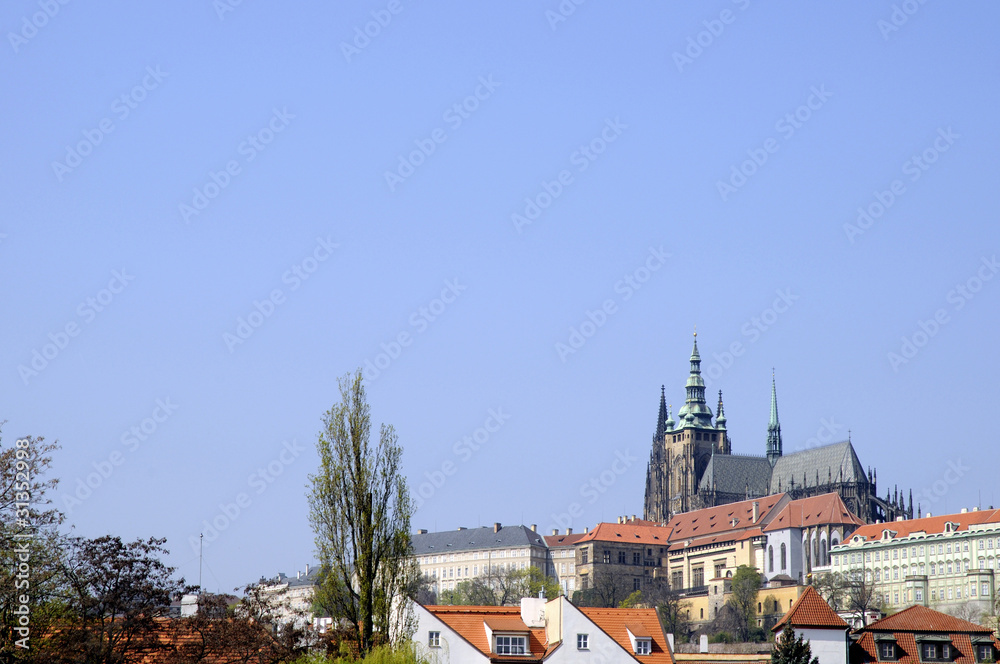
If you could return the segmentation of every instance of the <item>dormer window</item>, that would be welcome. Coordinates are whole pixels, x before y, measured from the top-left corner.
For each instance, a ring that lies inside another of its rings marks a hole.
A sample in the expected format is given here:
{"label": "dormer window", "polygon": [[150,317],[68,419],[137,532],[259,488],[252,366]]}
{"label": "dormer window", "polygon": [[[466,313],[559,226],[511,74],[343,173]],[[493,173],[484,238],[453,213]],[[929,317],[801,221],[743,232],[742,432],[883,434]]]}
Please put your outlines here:
{"label": "dormer window", "polygon": [[526,645],[527,637],[522,635],[497,635],[495,638],[495,645],[494,652],[499,655],[524,655],[528,654]]}
{"label": "dormer window", "polygon": [[936,635],[932,636],[918,635],[916,638],[920,651],[920,660],[923,662],[947,662],[952,660],[953,650],[950,640],[946,637]]}
{"label": "dormer window", "polygon": [[972,639],[976,663],[983,664],[996,662],[996,652],[992,641],[992,637],[988,636],[974,636]]}
{"label": "dormer window", "polygon": [[651,638],[637,638],[635,641],[635,654],[640,655],[646,655],[650,654],[651,650]]}
{"label": "dormer window", "polygon": [[891,642],[884,642],[879,644],[879,657],[880,661],[892,661],[896,659],[895,652],[896,644]]}

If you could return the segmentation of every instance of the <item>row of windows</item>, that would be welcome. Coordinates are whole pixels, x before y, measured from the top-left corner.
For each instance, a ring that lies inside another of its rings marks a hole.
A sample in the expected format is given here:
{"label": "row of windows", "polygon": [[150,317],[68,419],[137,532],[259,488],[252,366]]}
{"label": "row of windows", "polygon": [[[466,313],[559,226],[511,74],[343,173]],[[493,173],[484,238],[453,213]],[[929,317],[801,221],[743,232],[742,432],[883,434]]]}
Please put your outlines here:
{"label": "row of windows", "polygon": [[420,558],[418,562],[423,565],[462,561],[467,560],[483,560],[499,558],[514,557],[526,557],[530,556],[530,549],[518,549],[514,550],[501,550],[486,552],[479,552],[452,554],[444,555],[424,556]]}
{"label": "row of windows", "polygon": [[[439,570],[435,569],[430,571],[432,578],[455,578],[470,577],[470,568],[466,566],[464,567],[453,567]],[[525,569],[527,564],[524,560],[519,563],[515,562],[507,563],[500,563],[492,566],[493,571],[511,569]],[[472,565],[472,576],[478,576],[481,568],[477,565]],[[481,567],[484,574],[487,570],[487,565]]]}
{"label": "row of windows", "polygon": [[[694,440],[701,440],[714,442],[718,442],[718,434],[706,432],[704,434],[701,432],[696,432],[694,436]],[[686,438],[691,439],[692,438],[690,434],[674,434],[672,437],[672,442],[677,442]]]}
{"label": "row of windows", "polygon": [[[957,653],[950,643],[922,643],[920,647],[920,661],[925,662],[943,662],[952,661]],[[878,648],[878,656],[881,661],[896,661],[906,654],[901,651],[896,643],[888,642],[881,642]],[[994,648],[990,645],[981,644],[974,647],[975,660],[979,663],[994,662],[995,658]]]}
{"label": "row of windows", "polygon": [[[864,562],[870,562],[890,559],[890,555],[893,560],[902,559],[907,559],[908,555],[912,557],[922,557],[926,555],[943,555],[970,551],[970,542],[966,540],[961,542],[932,544],[907,547],[902,546],[883,551],[870,551],[864,553]],[[1000,549],[1000,539],[987,538],[975,540],[973,544],[977,550],[985,551],[987,550]],[[850,563],[862,562],[861,553],[839,554],[845,561],[849,557]],[[836,564],[838,556],[834,556]]]}

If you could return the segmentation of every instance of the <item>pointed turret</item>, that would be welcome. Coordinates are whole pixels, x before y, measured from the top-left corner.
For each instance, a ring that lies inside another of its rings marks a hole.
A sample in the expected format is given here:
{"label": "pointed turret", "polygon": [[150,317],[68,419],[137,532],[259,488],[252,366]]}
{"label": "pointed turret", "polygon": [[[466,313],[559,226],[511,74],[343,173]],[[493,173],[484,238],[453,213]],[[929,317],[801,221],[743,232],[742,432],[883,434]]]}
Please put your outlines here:
{"label": "pointed turret", "polygon": [[770,416],[768,425],[767,444],[767,457],[772,466],[776,463],[777,459],[782,456],[782,446],[780,426],[778,415],[776,397],[776,385],[773,370],[772,373],[772,385],[770,411]]}
{"label": "pointed turret", "polygon": [[712,413],[705,400],[705,383],[701,376],[700,364],[701,360],[697,345],[697,333],[695,330],[693,348],[690,360],[690,374],[686,384],[686,398],[685,403],[678,412],[679,426],[693,425],[708,428],[712,427]]}
{"label": "pointed turret", "polygon": [[665,387],[661,385],[661,398],[659,406],[657,424],[654,440],[661,442],[663,441],[667,430],[667,424],[668,416],[665,395]]}
{"label": "pointed turret", "polygon": [[723,403],[722,392],[723,391],[719,390],[719,395],[717,411],[716,422],[716,428],[721,429],[726,429],[726,422],[727,420],[724,413],[724,408]]}

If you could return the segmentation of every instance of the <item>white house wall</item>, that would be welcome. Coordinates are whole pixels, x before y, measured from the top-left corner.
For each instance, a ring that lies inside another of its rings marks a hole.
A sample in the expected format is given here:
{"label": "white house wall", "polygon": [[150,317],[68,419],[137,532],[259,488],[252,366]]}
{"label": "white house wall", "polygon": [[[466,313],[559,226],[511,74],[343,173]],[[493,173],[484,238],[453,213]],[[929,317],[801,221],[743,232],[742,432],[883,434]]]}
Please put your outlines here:
{"label": "white house wall", "polygon": [[[416,604],[414,608],[418,623],[417,630],[414,634],[413,639],[419,654],[425,657],[433,664],[488,664],[490,659],[450,628],[447,624],[440,620],[421,605]],[[431,630],[440,632],[440,647],[428,647],[428,634]]]}
{"label": "white house wall", "polygon": [[803,628],[795,631],[802,634],[804,640],[809,642],[813,656],[819,658],[819,664],[848,664],[848,652],[846,630],[818,629]]}

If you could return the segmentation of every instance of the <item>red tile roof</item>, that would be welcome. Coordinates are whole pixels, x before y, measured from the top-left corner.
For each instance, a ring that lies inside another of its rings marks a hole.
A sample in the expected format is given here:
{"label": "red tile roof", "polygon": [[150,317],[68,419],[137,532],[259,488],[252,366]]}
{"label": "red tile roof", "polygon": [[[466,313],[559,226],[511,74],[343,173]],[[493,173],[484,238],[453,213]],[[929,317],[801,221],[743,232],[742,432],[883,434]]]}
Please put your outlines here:
{"label": "red tile roof", "polygon": [[[682,539],[696,538],[723,533],[735,533],[746,530],[750,527],[758,528],[767,523],[770,512],[777,506],[786,503],[786,494],[783,493],[675,515],[667,525],[672,530],[671,539],[675,541]],[[753,521],[753,503],[758,503],[758,519]],[[727,536],[728,541],[736,538]]]}
{"label": "red tile roof", "polygon": [[[667,641],[659,622],[655,609],[634,609],[578,607],[580,611],[636,659],[647,664],[674,664]],[[651,649],[650,654],[636,657],[632,648],[631,641],[627,633],[627,629],[633,629],[633,635],[640,636],[635,630],[645,629],[651,638]]]}
{"label": "red tile roof", "polygon": [[864,522],[851,512],[838,494],[834,492],[792,501],[786,505],[770,521],[763,531],[767,532],[787,528],[802,528],[817,525],[845,525],[864,526]]}
{"label": "red tile roof", "polygon": [[601,541],[623,543],[635,543],[647,545],[666,546],[671,535],[671,528],[657,525],[641,525],[635,521],[622,524],[616,523],[600,523],[588,533],[583,535],[577,542],[596,541]]}
{"label": "red tile roof", "polygon": [[849,628],[849,624],[840,618],[812,586],[807,586],[803,594],[796,599],[789,610],[772,629],[773,632],[780,632],[788,623],[795,627],[822,628],[839,629],[845,631]]}
{"label": "red tile roof", "polygon": [[876,631],[907,631],[956,633],[961,632],[991,634],[991,629],[934,610],[920,605],[914,605],[870,624],[864,629]]}
{"label": "red tile roof", "polygon": [[897,537],[903,537],[918,532],[925,532],[929,534],[943,533],[947,522],[959,524],[955,531],[967,531],[970,525],[989,523],[1000,523],[1000,510],[995,509],[969,512],[965,513],[946,515],[868,525],[860,528],[851,536],[862,536],[868,541],[880,539],[884,530],[889,530],[895,532]]}
{"label": "red tile roof", "polygon": [[922,664],[917,639],[919,634],[948,634],[953,652],[949,660],[952,664],[976,664],[972,638],[992,640],[994,648],[1000,649],[1000,644],[989,629],[918,605],[909,608],[875,622],[859,631],[859,638],[851,647],[850,662],[878,662],[878,642],[875,635],[892,633],[896,648],[896,663],[901,664]]}
{"label": "red tile roof", "polygon": [[[507,661],[540,661],[559,644],[547,648],[544,628],[529,628],[522,622],[520,607],[472,606],[451,606],[430,605],[423,607],[447,625],[482,653],[496,662]],[[501,656],[492,652],[492,645],[489,641],[484,623],[497,631],[514,632],[528,631],[527,644],[531,655]]]}

